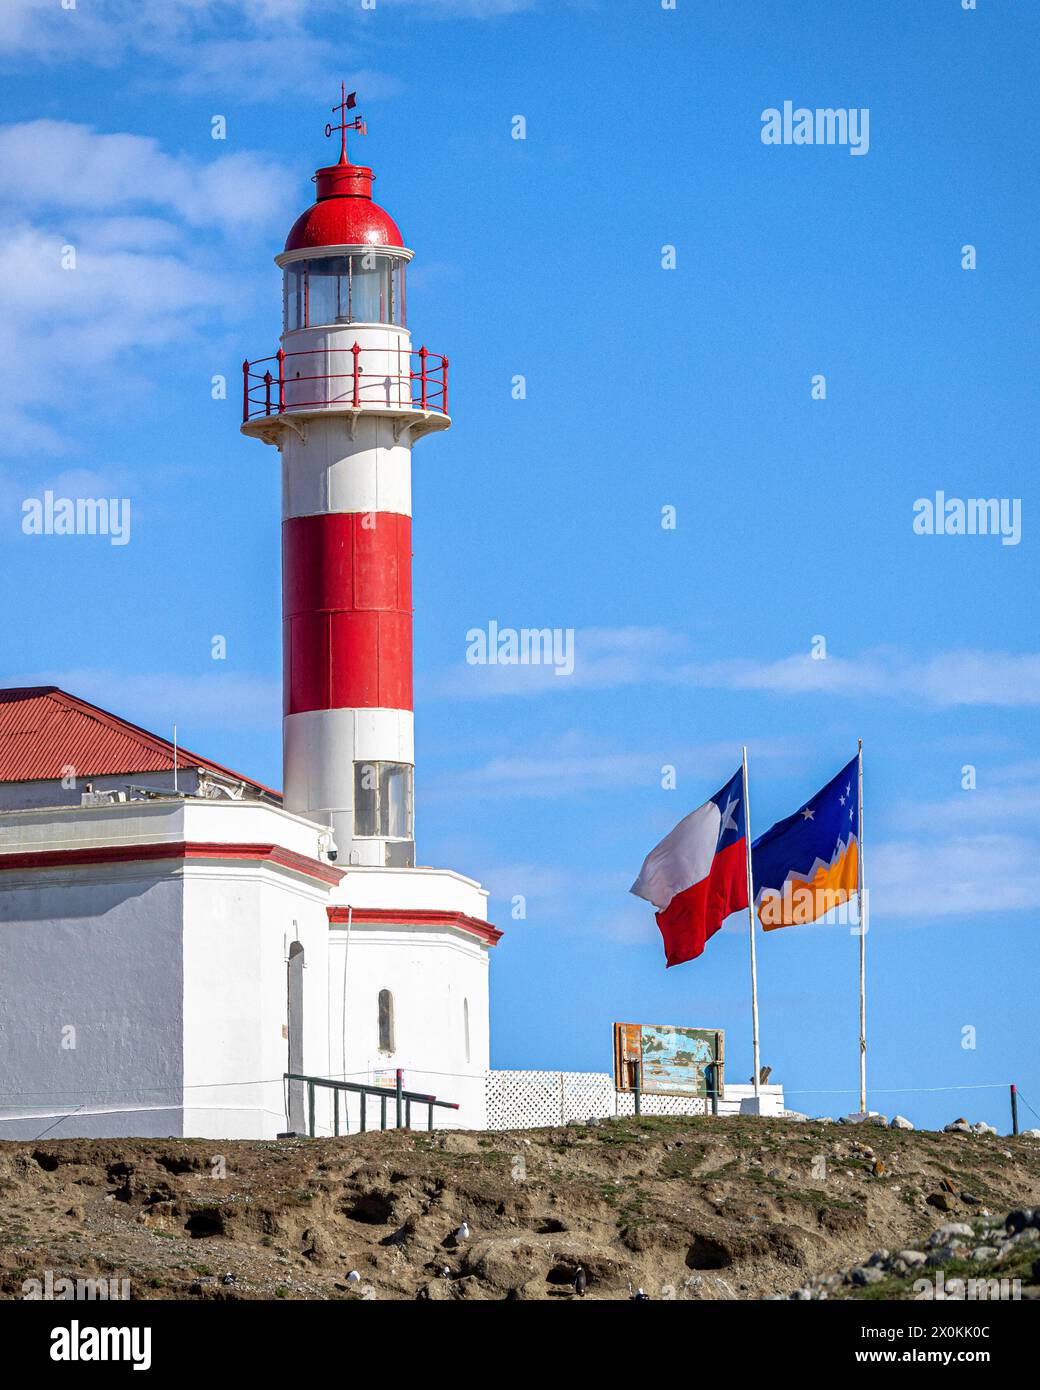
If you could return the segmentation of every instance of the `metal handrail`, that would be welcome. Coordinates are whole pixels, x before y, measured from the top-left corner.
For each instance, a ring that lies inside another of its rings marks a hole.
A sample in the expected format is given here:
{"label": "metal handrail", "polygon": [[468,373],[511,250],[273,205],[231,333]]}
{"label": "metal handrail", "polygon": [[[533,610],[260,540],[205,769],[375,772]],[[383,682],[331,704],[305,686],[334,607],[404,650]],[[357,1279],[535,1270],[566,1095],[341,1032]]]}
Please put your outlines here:
{"label": "metal handrail", "polygon": [[425,1104],[428,1108],[427,1129],[433,1131],[433,1108],[459,1109],[459,1104],[440,1100],[434,1096],[403,1090],[403,1071],[397,1068],[395,1088],[378,1087],[366,1084],[291,1073],[284,1074],[285,1082],[306,1082],[308,1089],[308,1137],[316,1137],[315,1110],[315,1089],[320,1086],[334,1091],[334,1135],[338,1137],[340,1116],[339,1092],[355,1093],[361,1095],[360,1114],[360,1131],[365,1132],[367,1128],[367,1098],[372,1095],[380,1100],[380,1129],[387,1130],[387,1103],[392,1099],[395,1103],[395,1128],[411,1129],[411,1103]]}
{"label": "metal handrail", "polygon": [[[399,401],[399,407],[448,414],[448,357],[430,352],[425,346],[405,353],[397,347],[361,346],[356,340],[350,347],[324,344],[287,353],[282,349],[272,356],[243,362],[243,425],[254,419],[301,409],[360,409],[371,401],[362,401],[365,383],[396,384],[402,389],[407,382],[407,402]],[[286,376],[286,360],[296,357],[309,357],[349,352],[353,358],[352,368],[345,372]],[[294,388],[301,382],[345,382],[351,385],[351,403],[330,403],[327,399],[295,400],[286,405],[286,384]],[[384,353],[400,359],[407,356],[409,371],[365,372],[359,367],[362,354]],[[276,375],[269,366],[262,374],[255,369],[276,363]],[[418,371],[411,366],[412,357],[418,360]]]}

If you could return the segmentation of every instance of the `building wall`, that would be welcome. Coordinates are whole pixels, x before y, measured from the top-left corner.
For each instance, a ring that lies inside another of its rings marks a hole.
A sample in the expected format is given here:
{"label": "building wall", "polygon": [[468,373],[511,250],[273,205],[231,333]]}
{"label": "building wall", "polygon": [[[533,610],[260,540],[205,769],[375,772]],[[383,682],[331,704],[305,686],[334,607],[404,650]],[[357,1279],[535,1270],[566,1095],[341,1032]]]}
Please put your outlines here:
{"label": "building wall", "polygon": [[272,1138],[289,1128],[283,1077],[288,1068],[288,955],[294,939],[304,945],[303,1068],[307,1074],[325,1075],[328,1063],[327,894],[323,889],[271,870],[193,866],[186,875],[184,927],[184,1133],[199,1137]]}
{"label": "building wall", "polygon": [[[317,827],[274,808],[255,803],[165,801],[13,812],[0,816],[0,853],[146,847],[172,841],[230,845],[229,860],[139,860],[61,868],[0,870],[0,967],[5,1003],[0,1025],[0,1137],[36,1137],[57,1120],[54,1135],[194,1135],[226,1138],[272,1136],[285,1128],[283,1075],[287,1064],[287,956],[289,943],[299,938],[306,948],[304,1063],[318,1074],[327,1068],[327,884],[259,859],[234,859],[234,846],[273,843],[303,855],[314,855]],[[61,1029],[75,1027],[75,1049],[61,1049]]]}
{"label": "building wall", "polygon": [[[105,790],[126,791],[129,785],[157,790],[173,790],[173,771],[164,771],[78,777],[74,786],[65,787],[60,780],[45,780],[25,782],[0,782],[0,812],[25,809],[80,806],[82,796],[88,783],[97,791]],[[197,790],[198,777],[195,769],[181,768],[178,774],[178,787],[183,792],[191,794]]]}
{"label": "building wall", "polygon": [[[329,967],[331,1076],[361,1082],[392,1084],[393,1071],[402,1068],[404,1088],[460,1104],[459,1111],[434,1110],[435,1127],[484,1128],[484,1080],[489,1063],[487,949],[472,938],[450,929],[429,930],[404,926],[334,926],[330,938]],[[380,1051],[378,1028],[378,995],[385,988],[393,997],[394,1050]],[[426,1124],[426,1111],[413,1112],[413,1126]],[[358,1103],[351,1102],[351,1128],[356,1127]],[[468,1003],[469,1045],[467,1058],[465,1020]]]}
{"label": "building wall", "polygon": [[164,1136],[181,1134],[182,1036],[182,980],[181,929],[183,885],[174,873],[157,876],[153,866],[121,865],[28,875],[5,874],[0,889],[0,972],[4,1000],[0,1026],[0,1138],[68,1137],[121,1135]]}
{"label": "building wall", "polygon": [[[335,923],[330,934],[329,969],[331,1075],[359,1081],[390,1077],[398,1066],[404,1070],[404,1087],[460,1104],[459,1111],[434,1110],[436,1127],[484,1128],[486,1115],[485,1077],[489,1063],[489,948],[485,942],[459,928],[385,924]],[[487,917],[487,891],[471,879],[450,870],[429,868],[391,869],[351,867],[331,898],[340,907],[457,912],[484,922]],[[383,988],[390,990],[394,999],[395,1047],[392,1053],[379,1051],[377,997]],[[413,1115],[413,1124],[426,1124],[425,1110]],[[357,1124],[357,1103],[350,1110],[352,1128]],[[465,1025],[468,1004],[469,1046],[467,1058]]]}
{"label": "building wall", "polygon": [[[319,826],[262,803],[164,801],[27,810],[0,813],[0,965],[5,1003],[0,1020],[0,1137],[156,1135],[184,1135],[213,1138],[272,1137],[288,1127],[283,1077],[288,1065],[288,954],[295,939],[305,947],[303,1069],[309,1075],[384,1082],[402,1067],[405,1088],[459,1103],[459,1111],[435,1111],[437,1125],[484,1127],[485,1079],[489,1061],[488,945],[464,926],[408,922],[409,911],[440,911],[486,921],[486,891],[452,871],[428,869],[351,869],[338,888],[307,875],[296,861],[278,864],[234,849],[274,844],[311,859],[317,852]],[[2,869],[5,854],[147,848],[170,843],[230,847],[226,856],[162,859],[137,858],[65,867]],[[331,900],[357,907],[401,911],[405,920],[328,925]],[[394,1047],[381,1052],[377,1028],[378,995],[383,988],[394,996]],[[331,1131],[331,1095],[318,1092],[317,1132]],[[413,1112],[413,1125],[426,1123],[422,1109]],[[345,1121],[357,1128],[357,1103]]]}

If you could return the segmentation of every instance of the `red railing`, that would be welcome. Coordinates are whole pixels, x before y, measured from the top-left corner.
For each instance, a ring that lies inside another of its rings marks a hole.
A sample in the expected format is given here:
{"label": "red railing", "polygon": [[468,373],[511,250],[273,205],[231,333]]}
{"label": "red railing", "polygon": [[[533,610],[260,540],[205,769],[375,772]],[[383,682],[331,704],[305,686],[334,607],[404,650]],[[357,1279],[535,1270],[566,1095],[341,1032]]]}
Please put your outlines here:
{"label": "red railing", "polygon": [[[356,340],[351,347],[316,346],[312,349],[287,353],[281,349],[272,357],[243,362],[243,422],[297,410],[383,408],[448,413],[448,357],[429,352],[425,346],[416,351],[360,345]],[[385,368],[373,371],[373,365]]]}

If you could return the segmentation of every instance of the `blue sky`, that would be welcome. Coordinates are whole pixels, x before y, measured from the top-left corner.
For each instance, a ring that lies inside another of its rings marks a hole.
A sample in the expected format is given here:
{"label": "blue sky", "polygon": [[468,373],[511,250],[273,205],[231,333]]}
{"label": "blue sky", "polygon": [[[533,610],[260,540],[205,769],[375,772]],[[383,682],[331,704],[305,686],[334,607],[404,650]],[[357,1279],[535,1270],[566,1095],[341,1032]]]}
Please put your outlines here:
{"label": "blue sky", "polygon": [[[493,1064],[608,1070],[613,1019],[724,1027],[731,1080],[751,1075],[746,921],[735,917],[699,961],[666,972],[652,912],[626,892],[648,848],[730,776],[749,744],[755,832],[800,806],[864,741],[871,1103],[933,1125],[962,1113],[1006,1125],[1006,1091],[889,1092],[1016,1081],[1038,1110],[1035,908],[1040,896],[1037,587],[1034,511],[1036,383],[1035,6],[943,0],[786,4],[640,0],[378,0],[374,10],[320,0],[11,2],[0,17],[0,339],[6,392],[0,463],[0,564],[5,581],[4,684],[51,680],[242,770],[280,784],[277,455],[238,434],[240,360],[273,351],[281,322],[275,255],[330,149],[321,132],[341,77],[359,90],[370,133],[356,152],[377,171],[376,193],[416,252],[408,301],[414,339],[451,357],[454,429],[415,448],[417,835],[420,860],[473,873],[492,888],[491,916],[507,933],[493,954]],[[845,926],[814,925],[759,940],[763,1055],[800,1109],[835,1114],[852,1107],[857,1081],[856,937]],[[22,502],[43,493],[131,497],[132,542],[22,535]],[[488,624],[575,629],[575,673],[466,665],[466,631]],[[870,108],[870,150],[763,145],[761,111],[784,104]],[[1021,499],[1022,539],[914,535],[913,502],[935,494]],[[213,635],[227,637],[228,660],[211,660]],[[213,376],[227,376],[227,400],[211,399]],[[212,116],[227,118],[227,140],[211,139]],[[977,247],[977,269],[961,269],[963,245]]]}

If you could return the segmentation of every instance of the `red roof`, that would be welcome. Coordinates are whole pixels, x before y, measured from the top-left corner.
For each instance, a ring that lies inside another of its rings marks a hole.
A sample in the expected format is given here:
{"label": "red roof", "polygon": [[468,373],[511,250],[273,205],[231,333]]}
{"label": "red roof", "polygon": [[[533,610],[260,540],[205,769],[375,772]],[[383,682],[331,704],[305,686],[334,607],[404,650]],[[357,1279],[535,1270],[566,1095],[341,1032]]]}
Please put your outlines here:
{"label": "red roof", "polygon": [[[173,743],[52,686],[0,690],[0,783],[60,779],[71,764],[77,777],[171,771],[174,765]],[[204,768],[243,782],[270,795],[280,795],[252,779],[177,746],[177,768]]]}
{"label": "red roof", "polygon": [[327,246],[364,245],[403,247],[401,231],[388,213],[372,201],[371,188],[373,174],[370,168],[342,162],[318,170],[316,174],[317,200],[295,223],[289,234],[284,248],[286,252]]}

